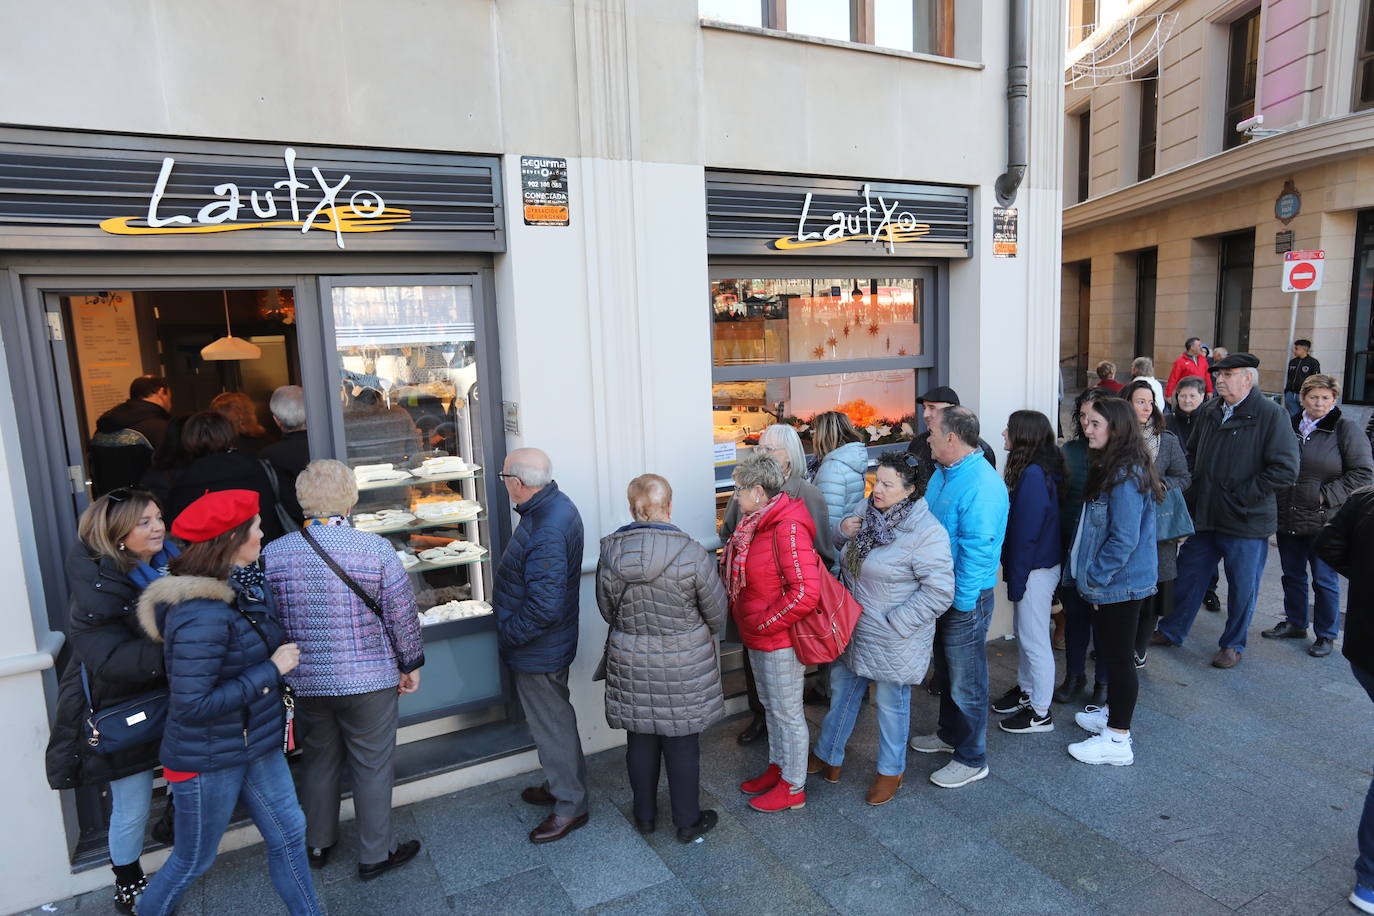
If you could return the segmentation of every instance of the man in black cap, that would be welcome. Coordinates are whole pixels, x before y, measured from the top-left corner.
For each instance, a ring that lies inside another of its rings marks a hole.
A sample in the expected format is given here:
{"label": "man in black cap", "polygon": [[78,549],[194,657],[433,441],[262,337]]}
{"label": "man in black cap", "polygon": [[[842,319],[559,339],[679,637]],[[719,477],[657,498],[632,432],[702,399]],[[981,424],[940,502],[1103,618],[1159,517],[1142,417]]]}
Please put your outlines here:
{"label": "man in black cap", "polygon": [[1156,646],[1181,646],[1195,618],[1218,561],[1223,561],[1228,583],[1228,619],[1212,664],[1219,668],[1232,668],[1241,661],[1268,551],[1268,537],[1277,531],[1276,492],[1296,483],[1300,457],[1291,424],[1284,409],[1263,395],[1259,387],[1259,359],[1248,353],[1234,353],[1212,365],[1217,396],[1199,408],[1187,450],[1193,472],[1192,483],[1185,496],[1197,531],[1184,545],[1178,557],[1174,611],[1162,619],[1150,642]]}
{"label": "man in black cap", "polygon": [[[923,480],[929,480],[937,466],[931,452],[930,439],[933,430],[938,429],[943,410],[951,406],[960,406],[960,400],[957,394],[951,387],[942,385],[931,389],[917,398],[917,403],[922,409],[922,417],[927,429],[916,436],[908,445],[907,452],[917,457],[920,461],[920,469]],[[994,469],[997,465],[994,451],[990,445],[980,437],[978,441],[984,456]]]}

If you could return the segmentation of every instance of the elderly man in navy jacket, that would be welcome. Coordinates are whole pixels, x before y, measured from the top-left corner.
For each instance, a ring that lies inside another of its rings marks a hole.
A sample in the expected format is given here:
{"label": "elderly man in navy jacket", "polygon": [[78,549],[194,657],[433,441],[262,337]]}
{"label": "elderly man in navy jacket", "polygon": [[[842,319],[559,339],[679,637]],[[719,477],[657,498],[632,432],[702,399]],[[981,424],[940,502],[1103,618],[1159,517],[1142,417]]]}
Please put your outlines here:
{"label": "elderly man in navy jacket", "polygon": [[496,571],[493,598],[501,656],[511,669],[546,778],[545,784],[524,789],[520,797],[529,804],[553,807],[553,812],[529,834],[533,844],[557,841],[588,821],[587,776],[574,709],[569,701],[568,674],[577,649],[579,614],[579,586],[583,548],[583,525],[577,508],[552,479],[550,458],[539,449],[521,448],[508,454],[501,475],[520,521]]}

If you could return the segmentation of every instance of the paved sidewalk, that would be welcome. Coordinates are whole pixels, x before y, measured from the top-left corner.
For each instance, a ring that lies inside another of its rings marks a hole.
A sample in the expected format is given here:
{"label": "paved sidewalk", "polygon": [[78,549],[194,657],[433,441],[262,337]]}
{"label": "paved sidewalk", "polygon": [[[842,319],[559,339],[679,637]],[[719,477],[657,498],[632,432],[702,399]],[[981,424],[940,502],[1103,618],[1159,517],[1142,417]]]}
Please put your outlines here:
{"label": "paved sidewalk", "polygon": [[[805,810],[775,816],[750,812],[734,784],[764,767],[766,749],[735,744],[739,721],[718,724],[703,738],[703,802],[721,812],[721,824],[703,843],[683,847],[668,827],[645,839],[632,827],[622,753],[608,751],[589,760],[594,793],[590,824],[564,841],[536,848],[524,836],[543,814],[516,797],[529,777],[512,778],[398,810],[397,833],[422,839],[426,848],[416,863],[365,885],[352,876],[353,835],[346,829],[339,856],[317,879],[330,916],[388,913],[554,914],[579,911],[628,914],[985,913],[1348,913],[1355,831],[1374,756],[1374,709],[1339,656],[1312,660],[1298,640],[1261,640],[1281,608],[1277,554],[1272,550],[1248,652],[1240,666],[1229,672],[1208,667],[1224,616],[1202,612],[1186,648],[1152,651],[1142,679],[1133,768],[1087,767],[1069,759],[1064,746],[1081,738],[1070,711],[1056,706],[1057,731],[1022,737],[989,731],[990,778],[956,791],[936,789],[925,778],[945,760],[912,753],[905,785],[888,805],[871,809],[862,799],[873,772],[876,734],[870,705],[861,716],[839,786],[812,781]],[[280,912],[259,845],[222,856],[182,904],[181,916]],[[989,645],[994,697],[1014,681],[1015,642]],[[107,889],[58,903],[50,912],[111,913]],[[913,733],[933,728],[936,700],[919,689],[914,698]],[[660,821],[668,820],[665,782]],[[808,708],[814,726],[823,711]]]}

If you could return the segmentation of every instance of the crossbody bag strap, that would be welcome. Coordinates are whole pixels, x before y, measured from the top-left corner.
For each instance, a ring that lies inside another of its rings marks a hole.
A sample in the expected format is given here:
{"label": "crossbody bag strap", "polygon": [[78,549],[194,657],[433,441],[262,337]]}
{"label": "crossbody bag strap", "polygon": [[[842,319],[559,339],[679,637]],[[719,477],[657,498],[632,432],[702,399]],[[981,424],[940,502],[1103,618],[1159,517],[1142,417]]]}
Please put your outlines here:
{"label": "crossbody bag strap", "polygon": [[[378,602],[370,595],[333,559],[311,535],[308,525],[300,530],[302,536],[324,563],[376,616],[389,641],[391,641],[390,631],[387,627],[384,613]],[[393,643],[393,652],[400,657]]]}

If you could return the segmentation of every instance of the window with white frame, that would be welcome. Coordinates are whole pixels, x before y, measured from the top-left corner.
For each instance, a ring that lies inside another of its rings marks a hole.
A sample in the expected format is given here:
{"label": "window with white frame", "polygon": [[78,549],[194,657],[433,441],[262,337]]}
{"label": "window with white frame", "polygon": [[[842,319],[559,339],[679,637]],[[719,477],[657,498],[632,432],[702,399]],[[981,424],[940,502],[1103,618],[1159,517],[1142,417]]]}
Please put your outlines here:
{"label": "window with white frame", "polygon": [[802,35],[874,45],[878,47],[949,57],[955,56],[955,0],[699,0],[699,13],[702,18],[742,25],[780,30]]}

